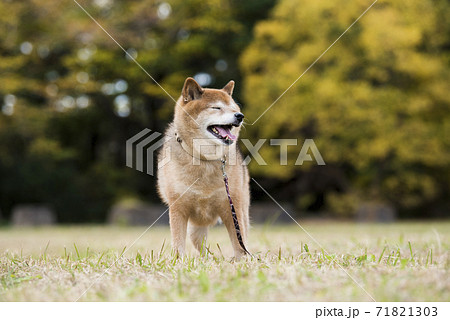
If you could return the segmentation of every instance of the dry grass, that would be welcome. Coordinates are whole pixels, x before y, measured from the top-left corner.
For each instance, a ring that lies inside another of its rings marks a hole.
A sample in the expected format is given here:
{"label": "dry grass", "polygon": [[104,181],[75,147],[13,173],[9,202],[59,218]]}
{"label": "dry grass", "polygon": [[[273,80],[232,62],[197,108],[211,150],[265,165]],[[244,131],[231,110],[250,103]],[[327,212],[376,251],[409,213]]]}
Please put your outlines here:
{"label": "dry grass", "polygon": [[178,261],[170,252],[170,235],[167,227],[153,227],[119,259],[120,254],[146,229],[95,226],[15,229],[9,228],[0,229],[0,301],[74,301],[92,284],[91,288],[81,297],[80,301],[371,301],[370,297],[336,264],[338,263],[378,301],[450,301],[449,264],[449,244],[450,222],[418,223],[403,223],[383,225],[365,225],[324,222],[315,222],[302,225],[324,246],[325,252],[296,225],[282,226],[257,226],[252,229],[249,249],[260,257],[261,261],[245,259],[239,262],[231,262],[231,247],[223,226],[213,228],[209,240],[212,255],[201,257],[190,247],[190,256]]}

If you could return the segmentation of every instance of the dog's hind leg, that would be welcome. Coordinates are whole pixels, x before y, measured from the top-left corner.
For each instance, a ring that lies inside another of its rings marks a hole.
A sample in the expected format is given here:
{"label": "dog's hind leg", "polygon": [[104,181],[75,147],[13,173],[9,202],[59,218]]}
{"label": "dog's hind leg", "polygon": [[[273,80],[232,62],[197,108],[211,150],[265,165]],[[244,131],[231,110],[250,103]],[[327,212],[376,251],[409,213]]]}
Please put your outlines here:
{"label": "dog's hind leg", "polygon": [[195,248],[202,254],[206,254],[206,244],[208,231],[208,227],[206,226],[198,226],[191,223],[189,223],[188,226],[188,232],[191,240]]}

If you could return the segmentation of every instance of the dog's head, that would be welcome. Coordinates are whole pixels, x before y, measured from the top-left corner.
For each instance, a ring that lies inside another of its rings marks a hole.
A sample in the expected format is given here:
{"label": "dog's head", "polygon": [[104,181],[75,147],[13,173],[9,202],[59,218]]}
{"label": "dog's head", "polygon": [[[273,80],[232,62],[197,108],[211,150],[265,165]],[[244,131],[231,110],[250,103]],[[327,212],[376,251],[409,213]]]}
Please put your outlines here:
{"label": "dog's head", "polygon": [[[203,88],[192,78],[187,78],[182,89],[182,93],[175,110],[175,125],[184,139],[190,140],[195,139],[204,139],[203,144],[212,145],[228,146],[234,143],[237,139],[244,116],[241,112],[239,106],[233,101],[232,94],[234,87],[234,81],[231,81],[221,89],[215,89]],[[192,141],[186,141],[188,145],[192,146]]]}

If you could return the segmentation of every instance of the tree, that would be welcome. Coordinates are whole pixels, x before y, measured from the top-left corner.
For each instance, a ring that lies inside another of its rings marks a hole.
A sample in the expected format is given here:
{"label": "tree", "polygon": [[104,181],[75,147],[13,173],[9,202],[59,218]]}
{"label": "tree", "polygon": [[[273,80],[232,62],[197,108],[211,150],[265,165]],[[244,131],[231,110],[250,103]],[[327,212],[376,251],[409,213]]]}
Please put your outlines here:
{"label": "tree", "polygon": [[[154,178],[125,167],[125,141],[146,127],[162,133],[172,114],[174,103],[158,85],[137,65],[120,48],[75,2],[63,2],[55,0],[0,1],[0,11],[8,13],[0,16],[0,101],[0,179],[0,211],[8,217],[12,207],[20,202],[45,202],[55,207],[60,222],[103,221],[110,205],[122,197],[136,197],[157,201]],[[212,87],[222,86],[232,79],[240,81],[237,58],[251,37],[251,29],[256,20],[265,16],[275,0],[229,1],[210,0],[136,1],[115,0],[111,1],[78,1],[111,36],[173,97],[177,99],[185,78],[203,72]]]}
{"label": "tree", "polygon": [[[313,138],[328,166],[318,168],[311,166],[277,166],[278,150],[267,146],[261,153],[270,161],[268,166],[252,166],[252,171],[261,176],[269,176],[293,182],[296,187],[311,173],[326,177],[336,175],[336,183],[324,183],[319,187],[315,182],[314,193],[327,195],[337,190],[355,194],[362,200],[376,199],[390,202],[404,210],[420,209],[423,217],[434,209],[448,208],[450,172],[448,164],[450,160],[450,98],[447,87],[450,82],[449,58],[450,40],[450,29],[445,17],[450,15],[450,4],[446,1],[380,1],[337,42],[255,125],[247,129],[253,137],[276,138]],[[241,58],[240,63],[244,76],[244,99],[247,104],[246,115],[252,123],[371,3],[367,1],[338,2],[334,1],[298,1],[282,0],[276,5],[269,19],[255,25],[254,39]],[[314,202],[307,188],[301,188],[304,192],[297,201],[304,208]],[[293,162],[300,149],[300,145],[291,149]]]}

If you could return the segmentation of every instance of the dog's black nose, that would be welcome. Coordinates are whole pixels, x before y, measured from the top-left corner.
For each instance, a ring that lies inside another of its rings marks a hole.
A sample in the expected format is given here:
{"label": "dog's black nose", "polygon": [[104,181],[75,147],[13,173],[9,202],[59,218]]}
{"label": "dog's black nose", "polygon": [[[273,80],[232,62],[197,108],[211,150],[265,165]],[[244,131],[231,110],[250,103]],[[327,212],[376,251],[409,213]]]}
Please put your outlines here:
{"label": "dog's black nose", "polygon": [[244,117],[244,114],[243,114],[239,112],[235,113],[235,117],[239,122],[243,122],[242,121]]}

